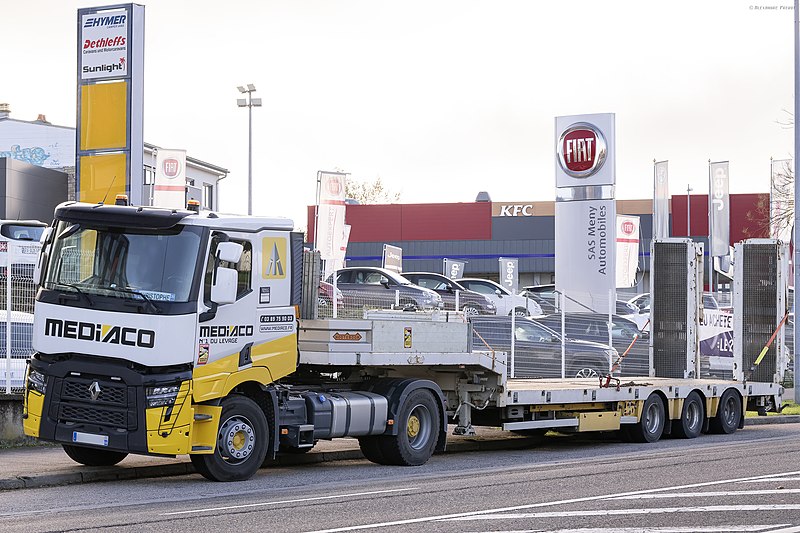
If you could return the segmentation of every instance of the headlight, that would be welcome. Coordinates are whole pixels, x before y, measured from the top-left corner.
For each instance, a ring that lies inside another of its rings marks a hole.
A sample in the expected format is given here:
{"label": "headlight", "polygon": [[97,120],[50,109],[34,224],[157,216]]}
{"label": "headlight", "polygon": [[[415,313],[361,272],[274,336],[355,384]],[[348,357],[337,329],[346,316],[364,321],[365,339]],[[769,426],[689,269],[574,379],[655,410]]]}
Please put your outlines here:
{"label": "headlight", "polygon": [[46,377],[40,372],[31,368],[29,371],[27,379],[28,388],[35,391],[45,394],[46,390]]}
{"label": "headlight", "polygon": [[147,387],[146,391],[146,395],[148,407],[158,407],[175,405],[174,404],[181,385],[170,385],[168,386]]}

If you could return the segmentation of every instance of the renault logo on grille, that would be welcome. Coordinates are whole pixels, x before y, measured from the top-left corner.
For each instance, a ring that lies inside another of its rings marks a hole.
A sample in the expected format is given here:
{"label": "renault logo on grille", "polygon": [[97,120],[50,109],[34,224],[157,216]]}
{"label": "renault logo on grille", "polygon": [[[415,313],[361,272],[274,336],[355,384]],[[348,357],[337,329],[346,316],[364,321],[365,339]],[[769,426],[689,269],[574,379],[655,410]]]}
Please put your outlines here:
{"label": "renault logo on grille", "polygon": [[98,382],[94,381],[89,387],[90,396],[92,401],[96,401],[101,393],[101,389]]}

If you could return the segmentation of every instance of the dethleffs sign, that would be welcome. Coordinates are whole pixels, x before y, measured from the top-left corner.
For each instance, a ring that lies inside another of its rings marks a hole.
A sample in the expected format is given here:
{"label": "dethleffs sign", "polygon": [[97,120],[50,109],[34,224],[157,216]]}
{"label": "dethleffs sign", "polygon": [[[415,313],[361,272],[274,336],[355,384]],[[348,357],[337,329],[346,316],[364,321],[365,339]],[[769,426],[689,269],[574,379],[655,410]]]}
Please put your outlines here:
{"label": "dethleffs sign", "polygon": [[121,76],[126,76],[128,71],[128,37],[129,15],[125,9],[118,9],[104,12],[82,14],[81,19],[80,36],[81,79],[98,79]]}

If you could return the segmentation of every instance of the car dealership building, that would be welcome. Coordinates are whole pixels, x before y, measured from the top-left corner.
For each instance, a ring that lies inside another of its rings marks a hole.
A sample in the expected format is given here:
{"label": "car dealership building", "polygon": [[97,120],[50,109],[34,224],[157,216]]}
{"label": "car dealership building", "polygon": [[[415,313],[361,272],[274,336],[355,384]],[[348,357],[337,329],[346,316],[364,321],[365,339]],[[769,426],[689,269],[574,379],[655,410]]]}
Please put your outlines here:
{"label": "car dealership building", "polygon": [[[346,254],[346,266],[381,265],[384,243],[403,248],[403,271],[419,271],[442,272],[445,258],[465,262],[465,277],[482,277],[499,280],[499,258],[518,258],[520,286],[553,283],[555,268],[555,202],[492,202],[484,192],[477,197],[488,200],[469,203],[397,204],[379,205],[346,205],[346,222],[351,228]],[[767,236],[769,194],[730,194],[730,245],[743,239]],[[649,291],[649,258],[652,233],[652,200],[617,200],[617,215],[635,215],[640,217],[639,273],[634,291]],[[708,243],[708,195],[691,195],[691,234],[695,240]],[[670,235],[684,238],[687,234],[687,195],[672,195],[670,201]],[[308,243],[314,242],[315,206],[308,206]]]}

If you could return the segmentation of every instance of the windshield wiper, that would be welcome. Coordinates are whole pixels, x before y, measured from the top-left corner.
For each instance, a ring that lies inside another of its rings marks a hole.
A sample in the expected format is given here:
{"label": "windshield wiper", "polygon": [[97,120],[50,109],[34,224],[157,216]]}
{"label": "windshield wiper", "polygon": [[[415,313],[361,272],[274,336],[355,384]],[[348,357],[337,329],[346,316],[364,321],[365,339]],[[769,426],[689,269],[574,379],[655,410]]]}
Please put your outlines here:
{"label": "windshield wiper", "polygon": [[147,296],[142,292],[133,288],[127,287],[112,286],[112,289],[123,293],[136,295],[142,297],[147,304],[158,314],[162,313],[162,309],[158,306]]}
{"label": "windshield wiper", "polygon": [[90,298],[87,293],[80,289],[78,285],[74,284],[57,281],[56,284],[58,286],[63,286],[75,289],[78,293],[86,299],[90,306],[94,307],[94,303]]}

